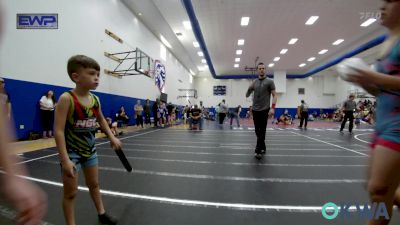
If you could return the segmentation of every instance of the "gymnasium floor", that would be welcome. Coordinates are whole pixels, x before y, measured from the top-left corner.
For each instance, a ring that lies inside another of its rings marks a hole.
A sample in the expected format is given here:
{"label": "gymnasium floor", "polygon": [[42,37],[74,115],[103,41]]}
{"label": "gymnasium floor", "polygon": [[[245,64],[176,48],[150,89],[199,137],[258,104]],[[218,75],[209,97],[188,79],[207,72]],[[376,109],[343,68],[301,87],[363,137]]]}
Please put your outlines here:
{"label": "gymnasium floor", "polygon": [[[355,129],[354,135],[338,133],[338,124],[332,122],[330,127],[310,122],[308,130],[300,130],[294,127],[285,128],[268,125],[267,136],[267,153],[262,160],[256,160],[253,153],[256,139],[253,128],[249,122],[241,129],[231,128],[226,124],[221,127],[208,120],[203,131],[188,131],[186,126],[158,129],[150,128],[127,133],[122,138],[125,153],[133,165],[134,169],[133,173],[126,173],[106,139],[98,139],[97,147],[100,161],[100,185],[103,192],[103,199],[108,212],[119,219],[121,225],[161,225],[165,224],[182,225],[199,225],[266,224],[270,225],[295,224],[305,225],[338,224],[365,225],[365,220],[358,218],[356,214],[349,219],[339,217],[331,221],[324,219],[321,214],[321,208],[326,202],[364,204],[368,202],[367,194],[364,188],[369,150],[367,144],[372,128],[363,126]],[[22,154],[21,159],[29,168],[31,179],[36,181],[49,194],[49,211],[43,224],[64,224],[61,203],[62,192],[60,170],[55,147]],[[95,209],[85,186],[82,174],[80,174],[80,191],[78,195],[76,208],[77,224],[87,225],[98,224]],[[7,206],[0,204],[0,214],[4,217],[8,210]],[[395,211],[392,224],[399,224],[400,218]]]}

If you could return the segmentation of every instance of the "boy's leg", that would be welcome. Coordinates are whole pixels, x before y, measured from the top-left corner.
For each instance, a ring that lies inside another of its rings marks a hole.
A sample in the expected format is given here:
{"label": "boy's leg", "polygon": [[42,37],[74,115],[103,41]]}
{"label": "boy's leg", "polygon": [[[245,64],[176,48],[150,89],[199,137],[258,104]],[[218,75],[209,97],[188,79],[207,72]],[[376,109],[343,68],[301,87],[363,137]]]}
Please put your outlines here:
{"label": "boy's leg", "polygon": [[98,166],[96,165],[97,166],[92,166],[84,168],[83,167],[83,172],[85,177],[85,181],[90,193],[92,199],[95,205],[97,211],[99,215],[104,214],[105,212],[104,206],[102,201],[98,179]]}
{"label": "boy's leg", "polygon": [[[398,173],[400,166],[400,153],[383,146],[377,145],[372,153],[370,176],[368,184],[368,190],[370,197],[370,201],[378,203],[382,202],[385,203],[389,218],[391,217],[392,213],[393,204],[395,199],[395,194],[400,182],[400,173]],[[379,220],[373,220],[369,221],[368,225],[384,225],[389,224],[390,220],[385,220],[387,219],[381,217]]]}
{"label": "boy's leg", "polygon": [[75,209],[74,205],[76,196],[78,191],[78,174],[79,173],[75,172],[74,177],[70,177],[65,174],[63,174],[63,206],[64,216],[67,225],[75,225],[75,213],[74,209]]}
{"label": "boy's leg", "polygon": [[189,125],[189,129],[192,129],[192,126],[193,122],[191,117],[188,118]]}

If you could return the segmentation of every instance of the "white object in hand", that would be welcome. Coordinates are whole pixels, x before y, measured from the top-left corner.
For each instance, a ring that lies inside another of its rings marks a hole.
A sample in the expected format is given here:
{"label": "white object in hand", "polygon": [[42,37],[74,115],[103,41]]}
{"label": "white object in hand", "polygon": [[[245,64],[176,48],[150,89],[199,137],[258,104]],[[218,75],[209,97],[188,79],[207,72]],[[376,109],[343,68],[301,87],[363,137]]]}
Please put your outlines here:
{"label": "white object in hand", "polygon": [[370,68],[362,59],[358,58],[350,58],[343,60],[336,68],[339,74],[342,79],[348,81],[350,77],[352,74],[356,74],[358,73],[356,69],[365,70],[371,70]]}

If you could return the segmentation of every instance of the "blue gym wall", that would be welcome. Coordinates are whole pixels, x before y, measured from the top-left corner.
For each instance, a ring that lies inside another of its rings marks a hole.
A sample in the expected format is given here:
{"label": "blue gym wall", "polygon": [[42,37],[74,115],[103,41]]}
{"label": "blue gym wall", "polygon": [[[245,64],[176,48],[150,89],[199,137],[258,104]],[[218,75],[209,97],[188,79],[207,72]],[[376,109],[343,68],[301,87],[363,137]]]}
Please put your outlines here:
{"label": "blue gym wall", "polygon": [[[57,100],[62,93],[71,89],[71,88],[23,81],[10,79],[5,79],[6,85],[5,89],[10,96],[12,107],[12,114],[15,125],[16,137],[18,139],[26,139],[32,131],[38,132],[42,131],[41,127],[39,101],[40,99],[48,90],[53,90]],[[116,112],[117,113],[121,105],[122,107],[123,105],[130,119],[130,124],[134,123],[133,109],[135,104],[136,104],[137,98],[133,98],[103,93],[94,92],[101,100],[102,109],[105,117],[111,117],[114,121]],[[24,125],[24,129],[19,129],[20,125]],[[142,105],[146,99],[142,99]],[[150,101],[152,106],[154,101]]]}

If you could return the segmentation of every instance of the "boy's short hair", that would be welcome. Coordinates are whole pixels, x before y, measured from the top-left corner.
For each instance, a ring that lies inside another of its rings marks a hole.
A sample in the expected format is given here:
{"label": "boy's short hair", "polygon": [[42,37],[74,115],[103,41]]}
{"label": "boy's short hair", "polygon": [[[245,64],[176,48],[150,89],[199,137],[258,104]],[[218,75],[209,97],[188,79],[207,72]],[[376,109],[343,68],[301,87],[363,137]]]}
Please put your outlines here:
{"label": "boy's short hair", "polygon": [[80,69],[85,68],[92,68],[98,71],[100,71],[100,65],[93,59],[84,55],[77,55],[73,56],[68,60],[67,67],[68,74],[71,80],[74,81],[72,78],[72,74],[78,72]]}

